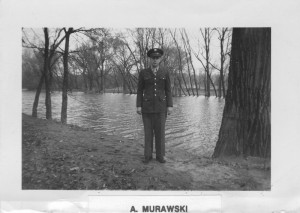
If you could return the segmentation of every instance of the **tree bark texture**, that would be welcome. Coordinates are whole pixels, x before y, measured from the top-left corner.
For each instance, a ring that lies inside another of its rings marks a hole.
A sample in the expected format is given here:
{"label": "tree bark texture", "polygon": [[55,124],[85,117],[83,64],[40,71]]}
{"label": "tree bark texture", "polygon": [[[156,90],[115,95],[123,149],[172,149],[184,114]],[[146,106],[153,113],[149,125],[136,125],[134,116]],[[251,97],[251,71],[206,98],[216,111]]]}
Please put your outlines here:
{"label": "tree bark texture", "polygon": [[234,28],[232,38],[232,49],[229,72],[228,84],[228,88],[225,100],[225,105],[222,122],[217,143],[212,157],[237,155],[265,157],[267,158],[271,157],[271,81],[271,28]]}
{"label": "tree bark texture", "polygon": [[51,82],[51,77],[49,67],[50,67],[49,54],[49,39],[48,28],[44,28],[45,45],[44,56],[44,61],[45,85],[46,94],[45,95],[46,116],[46,120],[47,119],[51,120],[52,118],[51,98],[51,85],[50,80]]}
{"label": "tree bark texture", "polygon": [[216,98],[217,96],[217,92],[214,84],[210,75],[209,76],[209,77],[211,84],[213,87],[215,94]]}
{"label": "tree bark texture", "polygon": [[42,77],[41,75],[40,79],[36,92],[34,101],[32,111],[32,117],[37,117],[37,109],[39,101],[39,97],[42,89],[43,83],[45,79],[45,74],[43,70]]}
{"label": "tree bark texture", "polygon": [[73,31],[73,28],[69,28],[67,32],[66,30],[65,43],[65,50],[63,56],[63,60],[64,74],[63,78],[62,95],[62,99],[61,118],[61,123],[66,124],[67,122],[67,114],[68,96],[68,83],[69,73],[68,66],[69,48],[69,42],[70,36]]}
{"label": "tree bark texture", "polygon": [[[223,48],[224,42],[224,34],[222,34],[222,36],[220,38],[220,78],[219,76],[218,96],[220,99],[222,96],[222,88],[224,93],[225,92],[224,89],[224,70],[223,72],[224,66],[224,46]],[[223,97],[225,97],[224,95]]]}
{"label": "tree bark texture", "polygon": [[205,37],[204,35],[205,43],[205,55],[206,65],[205,69],[206,73],[206,92],[205,96],[210,97],[210,80],[211,82],[210,75],[210,69],[209,65],[210,57],[209,51],[210,53],[210,30],[209,28],[205,28]]}
{"label": "tree bark texture", "polygon": [[224,67],[226,59],[226,54],[227,56],[229,49],[228,51],[228,46],[229,42],[227,42],[226,48],[224,48],[225,42],[225,38],[227,34],[229,39],[228,30],[228,28],[222,28],[221,32],[219,32],[220,48],[220,67],[219,72],[220,70],[219,88],[219,98],[221,98],[223,96],[225,99],[226,92],[225,87],[224,72],[225,67]]}

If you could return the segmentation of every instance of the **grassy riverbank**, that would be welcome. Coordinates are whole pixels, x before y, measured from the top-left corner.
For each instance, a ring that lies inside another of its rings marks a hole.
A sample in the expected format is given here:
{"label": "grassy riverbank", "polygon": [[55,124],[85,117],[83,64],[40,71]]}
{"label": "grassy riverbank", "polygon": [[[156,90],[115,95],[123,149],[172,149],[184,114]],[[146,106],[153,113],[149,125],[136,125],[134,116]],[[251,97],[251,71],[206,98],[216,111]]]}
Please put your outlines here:
{"label": "grassy riverbank", "polygon": [[267,167],[263,159],[250,158],[246,160],[242,159],[231,159],[215,160],[192,155],[181,150],[166,150],[167,164],[161,164],[154,160],[147,165],[142,164],[143,154],[143,147],[141,142],[129,140],[116,136],[110,136],[96,132],[91,129],[87,129],[72,125],[63,125],[54,121],[33,118],[23,113],[22,130],[22,189],[57,189],[61,190],[76,189],[101,190],[105,189],[114,190],[270,190],[270,169],[267,161]]}

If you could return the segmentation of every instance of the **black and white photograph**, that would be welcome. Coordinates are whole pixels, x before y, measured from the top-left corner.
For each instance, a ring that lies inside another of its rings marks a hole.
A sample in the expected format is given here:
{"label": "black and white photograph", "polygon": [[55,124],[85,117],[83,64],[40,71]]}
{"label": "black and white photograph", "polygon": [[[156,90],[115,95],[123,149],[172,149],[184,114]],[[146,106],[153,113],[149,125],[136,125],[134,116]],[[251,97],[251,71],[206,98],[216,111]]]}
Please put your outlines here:
{"label": "black and white photograph", "polygon": [[299,126],[299,74],[297,70],[300,54],[300,32],[298,28],[300,3],[295,0],[289,2],[265,0],[261,1],[189,1],[128,0],[94,1],[1,0],[0,8],[0,213],[20,213],[35,212],[51,213],[66,212],[70,213],[135,212],[212,212],[249,213],[253,212],[292,213],[300,211],[300,179],[298,155],[300,137]]}
{"label": "black and white photograph", "polygon": [[196,29],[174,28],[140,28],[120,29],[98,28],[22,28],[22,189],[97,190],[239,190],[270,190],[271,154],[271,28],[201,28]]}

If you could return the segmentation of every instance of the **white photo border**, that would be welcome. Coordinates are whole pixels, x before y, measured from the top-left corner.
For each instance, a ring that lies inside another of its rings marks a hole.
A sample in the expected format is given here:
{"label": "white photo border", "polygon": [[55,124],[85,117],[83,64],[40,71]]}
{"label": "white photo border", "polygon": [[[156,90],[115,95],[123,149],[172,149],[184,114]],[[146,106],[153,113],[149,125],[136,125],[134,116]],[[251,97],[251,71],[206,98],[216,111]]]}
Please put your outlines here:
{"label": "white photo border", "polygon": [[[19,201],[30,202],[45,202],[65,199],[74,202],[87,202],[88,195],[169,195],[222,195],[223,212],[267,212],[283,210],[290,211],[300,211],[300,163],[298,156],[300,137],[300,95],[299,73],[298,69],[300,44],[300,30],[299,26],[300,16],[300,2],[296,0],[285,1],[271,0],[258,1],[220,0],[207,1],[195,0],[188,1],[170,0],[100,0],[96,1],[88,0],[83,1],[77,0],[50,1],[40,0],[1,0],[0,5],[0,68],[1,72],[0,87],[0,201],[13,202]],[[272,133],[271,191],[253,191],[249,192],[235,191],[77,191],[31,190],[22,190],[21,147],[21,114],[22,110],[21,77],[22,27],[45,27],[53,27],[98,27],[121,28],[148,27],[196,27],[271,27],[272,33],[272,82]]]}

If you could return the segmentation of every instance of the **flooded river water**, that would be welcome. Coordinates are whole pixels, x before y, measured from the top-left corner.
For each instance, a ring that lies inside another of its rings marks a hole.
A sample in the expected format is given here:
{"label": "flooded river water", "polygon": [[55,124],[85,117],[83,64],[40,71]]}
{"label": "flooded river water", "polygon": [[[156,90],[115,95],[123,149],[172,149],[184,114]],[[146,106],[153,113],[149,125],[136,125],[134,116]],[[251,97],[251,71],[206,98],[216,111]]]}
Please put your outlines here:
{"label": "flooded river water", "polygon": [[[214,97],[207,98],[203,96],[198,97],[176,97],[173,99],[174,107],[173,114],[168,116],[166,124],[166,149],[171,148],[179,148],[194,154],[204,156],[211,156],[217,140],[222,117],[223,109],[225,101]],[[110,93],[104,94],[86,94],[82,92],[73,92],[68,99],[68,123],[86,127],[90,127],[98,131],[112,135],[119,135],[140,143],[143,143],[143,126],[141,116],[137,114],[135,105],[136,95],[120,94],[114,94]],[[22,112],[31,115],[32,106],[35,94],[35,91],[22,91]],[[52,108],[53,118],[59,120],[61,109],[61,92],[52,92]],[[45,106],[44,104],[45,94],[41,93],[38,111],[38,117],[45,118]]]}

